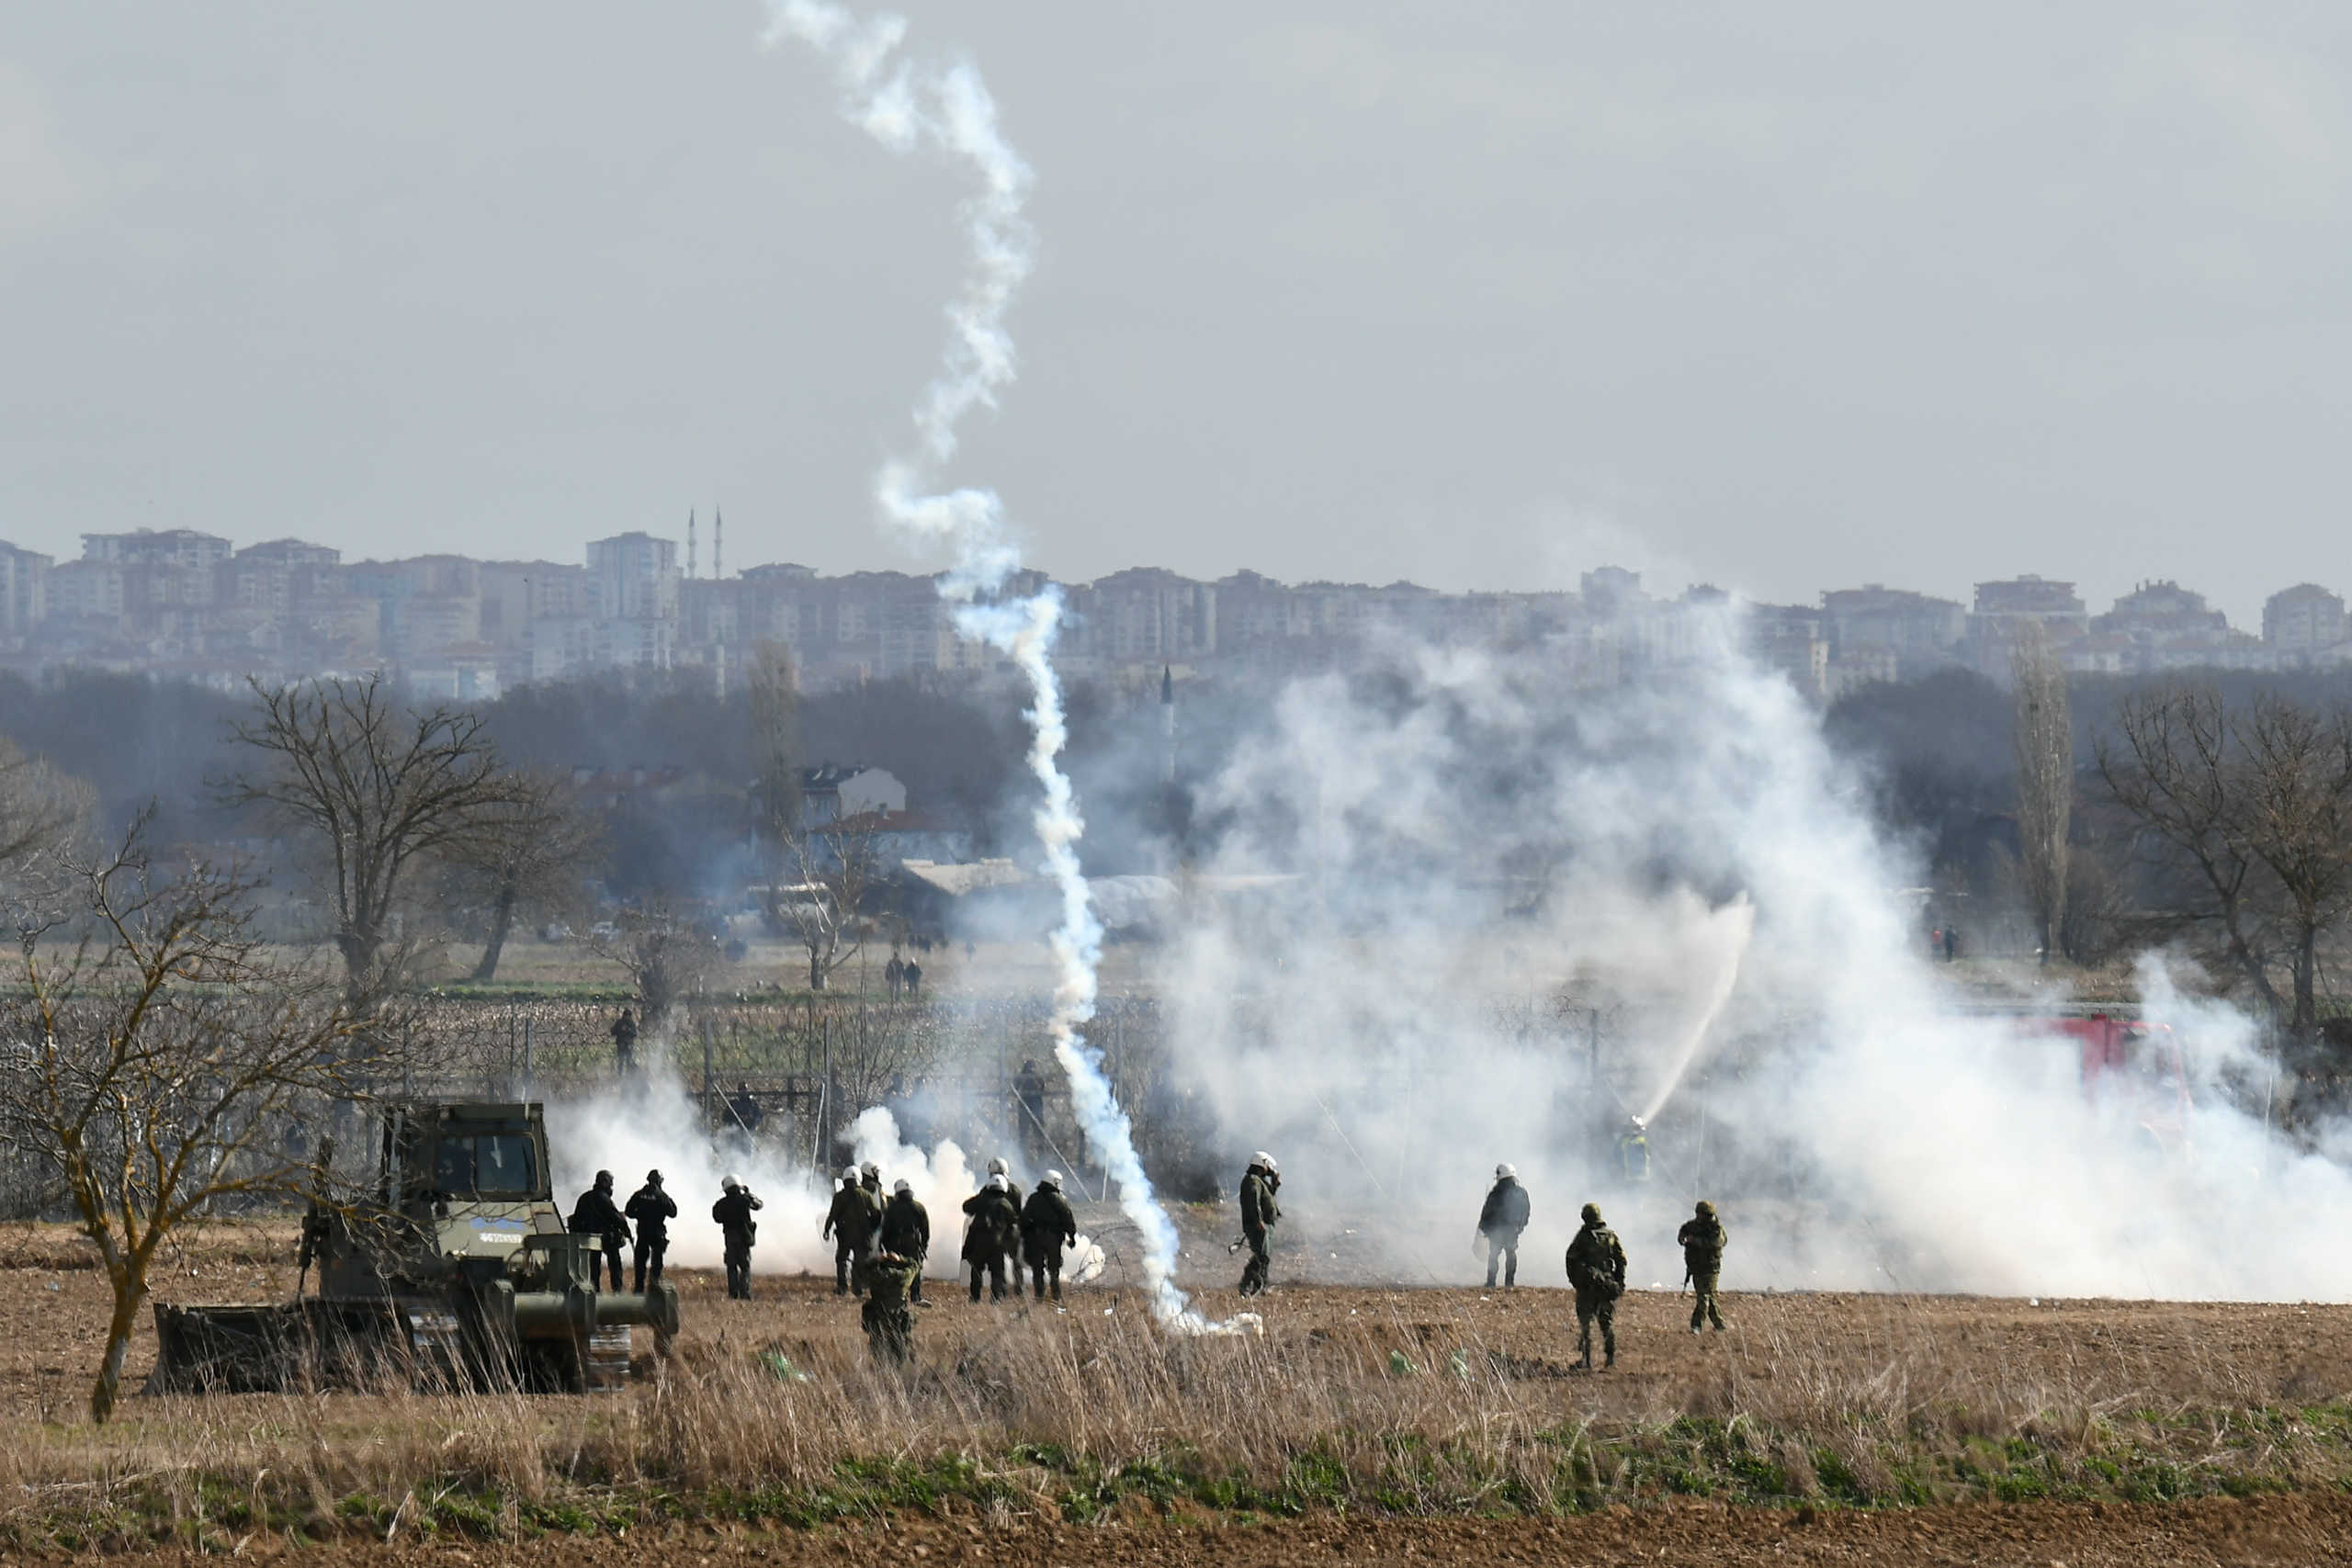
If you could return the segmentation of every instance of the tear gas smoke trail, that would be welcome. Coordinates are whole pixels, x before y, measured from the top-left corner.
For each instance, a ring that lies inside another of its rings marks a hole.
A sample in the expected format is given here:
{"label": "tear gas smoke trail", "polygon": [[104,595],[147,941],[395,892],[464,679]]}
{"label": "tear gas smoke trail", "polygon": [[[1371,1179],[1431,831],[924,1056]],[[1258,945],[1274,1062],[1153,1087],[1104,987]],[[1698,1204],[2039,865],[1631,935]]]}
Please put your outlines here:
{"label": "tear gas smoke trail", "polygon": [[1724,930],[1726,950],[1719,968],[1717,982],[1706,995],[1701,1014],[1693,1027],[1685,1033],[1679,1052],[1669,1059],[1666,1076],[1638,1116],[1645,1124],[1654,1120],[1673,1094],[1729,999],[1737,982],[1740,964],[1754,932],[1755,909],[1744,894],[1717,914],[1712,923]]}
{"label": "tear gas smoke trail", "polygon": [[978,73],[966,63],[932,71],[897,55],[908,24],[894,15],[865,20],[823,0],[773,0],[768,42],[794,37],[812,47],[833,69],[845,116],[895,152],[933,149],[969,164],[980,175],[981,193],[966,208],[972,266],[965,290],[948,312],[952,330],[945,362],[914,412],[922,461],[886,460],[876,479],[876,505],[889,521],[952,551],[954,562],[941,591],[957,603],[958,631],[1008,653],[1032,688],[1030,767],[1044,793],[1034,818],[1063,911],[1051,941],[1057,976],[1048,1037],[1070,1085],[1074,1114],[1117,1184],[1121,1207],[1144,1238],[1143,1273],[1157,1318],[1198,1333],[1221,1329],[1191,1310],[1172,1278],[1179,1240],[1134,1150],[1130,1126],[1080,1029],[1093,1016],[1102,929],[1090,905],[1078,852],[1084,824],[1058,758],[1067,738],[1059,683],[1050,660],[1063,609],[1059,592],[1050,586],[1023,600],[994,599],[1021,564],[994,491],[968,488],[929,493],[933,469],[954,457],[958,422],[1012,381],[1017,367],[1003,316],[1033,263],[1033,234],[1022,211],[1033,175],[998,130],[993,102]]}

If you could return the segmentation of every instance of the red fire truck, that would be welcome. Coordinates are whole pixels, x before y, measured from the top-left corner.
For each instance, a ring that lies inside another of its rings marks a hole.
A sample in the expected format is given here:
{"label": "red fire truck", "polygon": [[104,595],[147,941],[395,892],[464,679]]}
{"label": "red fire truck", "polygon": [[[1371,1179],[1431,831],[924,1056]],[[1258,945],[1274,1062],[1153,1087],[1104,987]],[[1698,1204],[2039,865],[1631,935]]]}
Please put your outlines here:
{"label": "red fire truck", "polygon": [[2188,1076],[2179,1043],[2169,1027],[2095,1012],[2086,1016],[2038,1017],[2020,1020],[2020,1027],[2035,1034],[2068,1038],[2080,1045],[2080,1081],[2086,1096],[2102,1108],[2134,1125],[2154,1149],[2170,1158],[2187,1156],[2187,1123],[2191,1103]]}

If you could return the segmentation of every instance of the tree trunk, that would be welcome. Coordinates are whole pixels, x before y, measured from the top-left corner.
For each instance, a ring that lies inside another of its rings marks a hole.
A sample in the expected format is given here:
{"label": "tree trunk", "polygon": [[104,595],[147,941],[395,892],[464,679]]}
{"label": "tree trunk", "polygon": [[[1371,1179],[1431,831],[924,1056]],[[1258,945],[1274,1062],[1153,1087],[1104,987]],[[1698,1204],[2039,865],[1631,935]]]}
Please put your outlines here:
{"label": "tree trunk", "polygon": [[90,1414],[95,1425],[108,1421],[117,1403],[121,1375],[139,1308],[146,1295],[143,1267],[133,1262],[124,1264],[120,1274],[112,1280],[114,1301],[107,1331],[107,1340],[90,1400]]}
{"label": "tree trunk", "polygon": [[503,951],[503,947],[511,931],[517,899],[515,888],[510,882],[503,886],[493,910],[490,931],[482,955],[471,976],[474,983],[486,984],[493,979]]}
{"label": "tree trunk", "polygon": [[2317,1025],[2315,990],[2316,953],[2316,927],[2307,921],[2301,933],[2293,964],[2293,1009],[2291,1033],[2299,1047],[2308,1045],[2314,1036]]}
{"label": "tree trunk", "polygon": [[809,987],[812,991],[827,990],[827,971],[820,950],[813,945],[809,949]]}

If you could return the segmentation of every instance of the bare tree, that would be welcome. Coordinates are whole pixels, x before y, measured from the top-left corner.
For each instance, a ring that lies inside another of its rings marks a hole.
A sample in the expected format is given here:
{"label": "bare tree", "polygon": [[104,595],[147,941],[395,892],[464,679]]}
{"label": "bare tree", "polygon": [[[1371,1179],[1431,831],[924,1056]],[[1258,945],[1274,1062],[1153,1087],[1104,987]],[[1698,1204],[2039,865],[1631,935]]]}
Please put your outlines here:
{"label": "bare tree", "polygon": [[2352,713],[2318,714],[2277,696],[2259,696],[2245,710],[2233,711],[2211,687],[2170,686],[2135,694],[2123,702],[2116,719],[2118,743],[2099,746],[2098,768],[2108,791],[2140,830],[2154,882],[2153,929],[2206,933],[2216,960],[2254,992],[2277,1025],[2304,1042],[2316,1037],[2321,939],[2352,915]]}
{"label": "bare tree", "polygon": [[2245,761],[2244,799],[2249,829],[2247,840],[2275,887],[2285,931],[2290,997],[2286,1025],[2298,1040],[2310,1041],[2317,1028],[2318,948],[2321,935],[2339,924],[2352,908],[2352,715],[2340,708],[2325,716],[2276,696],[2258,696],[2236,729]]}
{"label": "bare tree", "polygon": [[757,645],[749,682],[749,706],[758,774],[754,785],[757,836],[766,853],[772,883],[786,858],[785,848],[801,832],[803,814],[797,675],[788,648],[780,642],[763,641]]}
{"label": "bare tree", "polygon": [[866,932],[865,906],[877,883],[879,868],[876,836],[854,821],[837,821],[795,835],[787,843],[787,878],[773,880],[763,889],[762,910],[769,928],[796,941],[807,955],[809,989],[828,990],[830,975],[861,953]]}
{"label": "bare tree", "polygon": [[2017,756],[2020,867],[2027,898],[2039,935],[2041,962],[2046,964],[2064,941],[2068,886],[2068,839],[2074,784],[2073,737],[2064,670],[2038,622],[2020,626],[2011,650],[2015,686],[2014,743]]}
{"label": "bare tree", "polygon": [[597,855],[602,836],[597,824],[576,808],[567,784],[548,774],[521,774],[513,779],[516,797],[484,807],[478,829],[453,846],[449,855],[464,895],[482,911],[487,922],[483,951],[470,978],[478,984],[492,981],[517,916],[529,911],[563,909],[578,902],[584,869]]}
{"label": "bare tree", "polygon": [[751,677],[750,702],[753,745],[759,770],[754,790],[754,830],[761,849],[766,883],[761,908],[769,929],[795,939],[808,955],[810,989],[828,989],[830,975],[862,951],[864,929],[861,913],[874,875],[874,835],[837,821],[813,827],[806,822],[797,730],[798,695],[789,649],[778,642],[761,643]]}
{"label": "bare tree", "polygon": [[630,976],[639,995],[640,1014],[647,1034],[659,1034],[670,1028],[674,1010],[705,986],[720,961],[721,951],[707,913],[692,906],[657,898],[618,913],[608,935],[592,935],[587,944],[598,955],[622,967]]}
{"label": "bare tree", "polygon": [[84,782],[62,773],[43,759],[28,755],[10,739],[0,736],[0,868],[15,866],[45,853],[68,851],[89,822],[93,803],[91,788]]}
{"label": "bare tree", "polygon": [[233,776],[220,791],[227,805],[264,807],[275,819],[307,834],[330,875],[336,923],[334,936],[354,1002],[370,1001],[398,982],[405,955],[396,939],[401,896],[428,858],[468,852],[528,804],[528,789],[503,770],[481,716],[447,706],[412,711],[399,703],[377,675],[361,680],[326,680],[273,688],[255,683],[258,716],[234,727],[233,739],[262,755],[255,770]]}
{"label": "bare tree", "polygon": [[[141,842],[141,821],[107,854],[73,864],[19,919],[17,987],[0,1009],[8,1069],[0,1075],[0,1137],[51,1168],[97,1255],[113,1296],[107,1337],[89,1401],[93,1420],[106,1421],[116,1404],[124,1359],[160,1247],[187,1222],[224,1198],[294,1198],[310,1177],[305,1152],[283,1136],[296,1113],[359,1093],[377,1066],[351,1049],[362,1037],[340,989],[315,973],[273,964],[251,925],[250,886],[232,874],[198,863],[167,874],[152,865]],[[78,940],[50,940],[77,927]]]}

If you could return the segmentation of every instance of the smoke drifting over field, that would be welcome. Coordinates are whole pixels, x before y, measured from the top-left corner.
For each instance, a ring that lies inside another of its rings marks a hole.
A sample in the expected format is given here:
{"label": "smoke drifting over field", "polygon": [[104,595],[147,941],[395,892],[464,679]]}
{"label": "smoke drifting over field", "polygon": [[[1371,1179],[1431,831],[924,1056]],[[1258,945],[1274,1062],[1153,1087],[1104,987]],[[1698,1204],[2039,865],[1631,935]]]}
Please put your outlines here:
{"label": "smoke drifting over field", "polygon": [[[2339,1296],[2352,1287],[2352,1261],[2308,1240],[2352,1218],[2352,1181],[2338,1166],[2297,1152],[2223,1096],[2265,1081],[2246,1022],[2227,1008],[2184,999],[2160,961],[2142,965],[2144,1007],[2182,1043],[2192,1095],[2182,1148],[2161,1149],[2143,1122],[2181,1119],[2177,1096],[2086,1092],[2075,1041],[2032,1036],[2015,1021],[1955,1015],[1929,971],[1900,890],[1922,877],[1875,829],[1864,799],[1792,688],[1740,656],[1729,611],[1713,644],[1670,678],[1608,693],[1563,693],[1544,653],[1493,659],[1400,649],[1386,679],[1298,682],[1201,805],[1232,822],[1212,870],[1297,869],[1301,918],[1261,921],[1206,911],[1168,954],[1161,990],[1180,1014],[1172,1049],[1214,1097],[1229,1144],[1283,1154],[1290,1206],[1377,1215],[1399,1278],[1471,1278],[1464,1246],[1494,1162],[1515,1161],[1536,1202],[1530,1250],[1556,1258],[1581,1201],[1597,1197],[1633,1250],[1635,1282],[1680,1277],[1671,1233],[1699,1196],[1717,1201],[1735,1236],[1726,1283],[2217,1298]],[[1612,1130],[1645,1108],[1663,1110],[1647,1184],[1614,1181]],[[1595,1068],[1582,1035],[1595,1008],[1627,1039]]]}
{"label": "smoke drifting over field", "polygon": [[[1296,680],[1279,694],[1261,733],[1193,802],[1199,880],[1292,872],[1289,895],[1252,905],[1189,900],[1158,965],[1174,1064],[1204,1092],[1227,1149],[1272,1148],[1283,1158],[1286,1208],[1310,1230],[1321,1214],[1369,1232],[1400,1280],[1467,1280],[1469,1229],[1495,1163],[1515,1162],[1535,1201],[1529,1278],[1544,1281],[1581,1201],[1599,1197],[1634,1254],[1634,1282],[1674,1280],[1672,1232],[1696,1197],[1716,1201],[1733,1235],[1726,1284],[2200,1297],[2340,1296],[2352,1287],[2352,1263],[2324,1241],[2352,1218],[2352,1177],[2288,1145],[2239,1107],[2267,1070],[2241,1018],[2185,997],[2159,960],[2142,968],[2146,1011],[2181,1043],[2192,1098],[2086,1093],[2072,1041],[1948,1010],[1898,892],[1921,875],[1889,842],[1793,688],[1741,655],[1737,612],[1727,606],[1660,677],[1602,692],[1568,692],[1553,649],[1487,655],[1397,647],[1377,675]],[[1052,1036],[1081,1125],[1144,1241],[1143,1274],[1162,1318],[1203,1329],[1171,1277],[1177,1242],[1080,1030],[1091,1016],[1100,929],[1087,903],[1080,807],[1059,766],[1063,711],[1051,654],[1062,606],[1053,593],[994,604],[1018,560],[992,491],[930,491],[966,412],[991,402],[1013,371],[1002,315],[1028,268],[1027,171],[999,136],[987,92],[968,67],[928,73],[898,55],[905,27],[808,0],[776,0],[775,32],[811,45],[832,67],[850,118],[893,150],[928,149],[967,163],[980,177],[967,221],[973,265],[944,370],[916,411],[918,457],[883,466],[875,494],[886,519],[952,548],[962,629],[1009,652],[1031,684],[1037,829],[1061,903]],[[693,1109],[672,1083],[558,1111],[560,1147],[595,1150],[629,1189],[650,1164],[670,1169],[682,1208],[675,1258],[715,1263],[718,1235],[704,1216],[728,1156],[702,1160]],[[973,1177],[961,1149],[901,1149],[886,1115],[860,1118],[858,1153],[912,1180],[939,1226],[933,1271],[953,1271],[952,1218]],[[824,1269],[822,1188],[785,1168],[742,1170],[768,1200],[762,1269]],[[1635,1116],[1653,1122],[1651,1179],[1618,1179],[1613,1136]]]}

